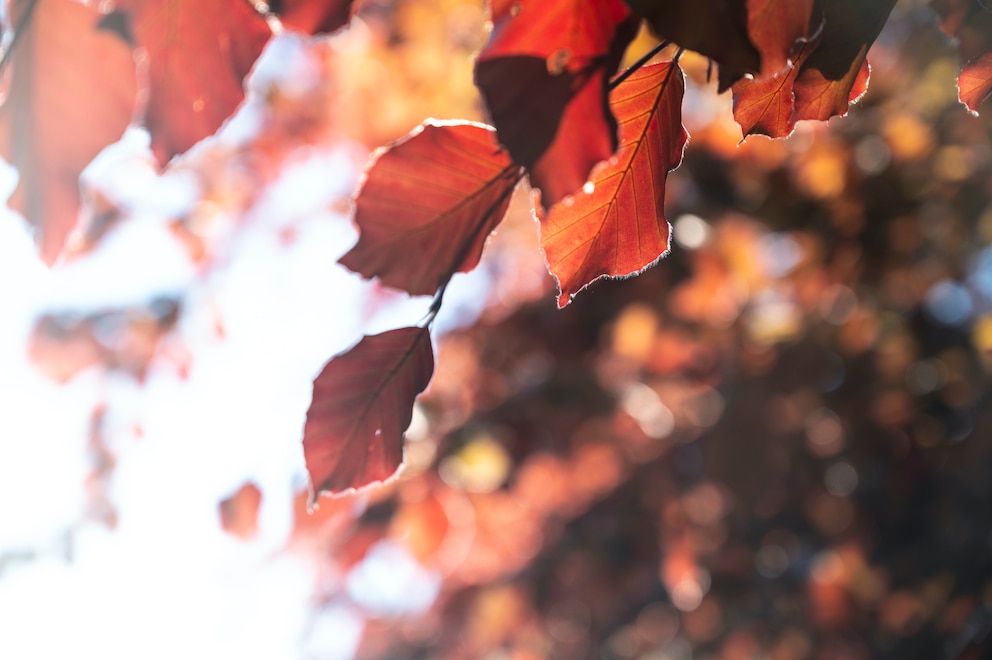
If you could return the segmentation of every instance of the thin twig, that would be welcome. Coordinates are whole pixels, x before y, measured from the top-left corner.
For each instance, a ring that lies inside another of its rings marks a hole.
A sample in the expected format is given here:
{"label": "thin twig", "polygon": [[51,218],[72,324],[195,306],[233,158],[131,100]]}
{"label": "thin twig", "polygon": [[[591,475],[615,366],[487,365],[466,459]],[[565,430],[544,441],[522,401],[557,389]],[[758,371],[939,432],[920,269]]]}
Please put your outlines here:
{"label": "thin twig", "polygon": [[661,42],[640,58],[622,73],[613,79],[607,87],[610,92],[627,79],[631,75],[646,64],[672,42],[666,40]]}
{"label": "thin twig", "polygon": [[496,175],[493,180],[504,177],[515,170],[513,185],[497,198],[489,208],[482,214],[480,222],[456,255],[450,270],[439,287],[424,319],[424,325],[430,328],[441,308],[447,287],[462,261],[464,260],[479,234],[488,223],[487,221],[490,216],[513,192],[526,174],[526,170],[514,164],[512,164]]}

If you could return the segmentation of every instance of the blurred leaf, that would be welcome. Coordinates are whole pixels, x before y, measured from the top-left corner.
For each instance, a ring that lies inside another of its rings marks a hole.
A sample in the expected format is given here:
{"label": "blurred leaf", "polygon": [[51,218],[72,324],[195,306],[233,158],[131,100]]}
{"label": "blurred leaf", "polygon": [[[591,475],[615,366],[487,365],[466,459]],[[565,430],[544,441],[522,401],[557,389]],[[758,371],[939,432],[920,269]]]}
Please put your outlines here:
{"label": "blurred leaf", "polygon": [[104,147],[120,138],[132,118],[137,100],[136,70],[130,44],[115,31],[100,28],[107,17],[92,9],[72,0],[21,0],[13,4],[13,24],[19,24],[27,11],[31,12],[13,50],[9,64],[13,70],[9,95],[0,112],[0,154],[20,171],[19,184],[8,204],[35,225],[42,259],[51,265],[58,258],[72,229],[76,226],[80,199],[78,178],[83,169]]}
{"label": "blurred leaf", "polygon": [[243,0],[225,0],[203,3],[192,0],[117,0],[117,7],[131,15],[137,43],[147,53],[150,90],[144,123],[152,136],[152,150],[163,167],[173,156],[183,153],[200,140],[215,133],[244,99],[243,82],[272,34],[264,18]]}
{"label": "blurred leaf", "polygon": [[285,27],[309,34],[332,33],[346,26],[349,22],[354,10],[354,0],[270,0],[268,4],[272,12],[279,16],[280,20]]}

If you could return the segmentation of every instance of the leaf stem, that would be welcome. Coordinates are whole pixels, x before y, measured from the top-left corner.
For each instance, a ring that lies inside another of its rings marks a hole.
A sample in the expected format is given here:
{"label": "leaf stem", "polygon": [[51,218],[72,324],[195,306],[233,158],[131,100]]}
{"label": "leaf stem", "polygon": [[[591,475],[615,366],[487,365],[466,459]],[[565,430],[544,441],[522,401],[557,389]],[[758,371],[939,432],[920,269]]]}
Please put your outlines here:
{"label": "leaf stem", "polygon": [[499,178],[513,174],[514,182],[503,195],[496,199],[490,207],[481,215],[482,219],[456,256],[450,269],[436,292],[423,322],[427,328],[431,326],[441,308],[447,287],[458,268],[459,264],[463,261],[474,243],[476,237],[486,226],[489,215],[504,202],[507,197],[512,194],[518,184],[526,174],[526,169],[512,164],[498,174],[495,178]]}
{"label": "leaf stem", "polygon": [[666,39],[658,44],[635,62],[623,72],[610,81],[608,89],[610,92],[627,79],[632,74],[645,65],[659,53],[672,43]]}

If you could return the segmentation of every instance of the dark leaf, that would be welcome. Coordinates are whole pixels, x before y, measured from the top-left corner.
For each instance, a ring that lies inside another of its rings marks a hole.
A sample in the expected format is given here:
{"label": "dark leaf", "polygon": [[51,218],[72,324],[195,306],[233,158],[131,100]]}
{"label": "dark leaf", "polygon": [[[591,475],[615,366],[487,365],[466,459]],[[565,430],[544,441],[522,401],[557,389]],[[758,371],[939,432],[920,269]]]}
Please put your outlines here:
{"label": "dark leaf", "polygon": [[490,41],[476,61],[475,78],[501,143],[506,147],[515,162],[530,169],[530,179],[549,205],[580,189],[595,164],[612,156],[617,145],[616,124],[608,109],[606,81],[617,67],[624,51],[636,32],[636,22],[622,0],[585,1],[567,0],[550,4],[527,0],[492,4],[494,29]]}
{"label": "dark leaf", "polygon": [[412,419],[412,409],[416,396],[425,389],[433,373],[434,361],[429,332],[426,328],[409,327],[365,337],[349,351],[330,360],[315,380],[312,400],[305,423],[303,445],[306,464],[313,488],[314,498],[321,492],[338,494],[389,479],[401,465],[403,434]]}
{"label": "dark leaf", "polygon": [[669,40],[686,49],[695,51],[717,62],[719,66],[720,91],[724,90],[747,73],[758,73],[761,69],[760,53],[748,34],[748,0],[696,0],[689,2],[682,0],[626,0],[635,13],[646,18],[656,35],[662,39]]}
{"label": "dark leaf", "polygon": [[332,33],[346,26],[349,22],[354,10],[354,0],[271,0],[268,4],[273,13],[279,16],[281,22],[287,28],[309,34]]}

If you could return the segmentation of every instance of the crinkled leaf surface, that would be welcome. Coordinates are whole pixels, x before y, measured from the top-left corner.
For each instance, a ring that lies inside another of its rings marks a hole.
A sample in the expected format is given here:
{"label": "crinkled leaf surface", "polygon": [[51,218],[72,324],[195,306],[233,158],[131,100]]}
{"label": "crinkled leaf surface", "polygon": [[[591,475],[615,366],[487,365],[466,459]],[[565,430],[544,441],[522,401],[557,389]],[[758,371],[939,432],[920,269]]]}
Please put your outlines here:
{"label": "crinkled leaf surface", "polygon": [[626,0],[635,13],[646,18],[653,30],[660,38],[671,41],[684,48],[698,52],[718,63],[721,92],[735,81],[747,73],[757,73],[761,68],[760,54],[748,34],[748,0]]}
{"label": "crinkled leaf surface", "polygon": [[[11,208],[23,213],[36,228],[41,257],[50,264],[56,260],[76,223],[80,198],[78,178],[82,170],[104,147],[120,138],[132,118],[137,100],[136,68],[130,44],[116,31],[100,27],[107,17],[73,0],[38,0],[13,52],[11,85],[6,103],[0,109],[0,146],[4,158],[19,169],[20,181],[10,201]],[[13,5],[14,24],[31,4],[19,1]]]}
{"label": "crinkled leaf surface", "polygon": [[433,374],[434,361],[429,332],[426,328],[407,327],[365,337],[349,351],[330,360],[314,381],[313,398],[306,418],[303,442],[304,454],[315,497],[321,492],[336,494],[386,480],[396,473],[402,462],[403,434],[412,419],[412,409],[416,396],[426,388]]}
{"label": "crinkled leaf surface", "polygon": [[850,103],[859,99],[867,89],[870,70],[866,57],[868,50],[880,31],[896,0],[876,0],[872,2],[857,0],[824,0],[822,25],[809,41],[799,47],[792,68],[772,78],[740,81],[733,86],[735,118],[742,127],[744,135],[763,134],[773,137],[787,137],[799,120],[812,119],[824,121],[833,116],[846,115]]}
{"label": "crinkled leaf surface", "polygon": [[349,22],[354,9],[354,0],[270,0],[268,4],[272,12],[279,16],[281,22],[287,28],[309,34],[328,33],[334,32],[346,26]]}
{"label": "crinkled leaf surface", "polygon": [[152,149],[161,165],[216,131],[244,99],[243,82],[271,35],[267,21],[243,0],[215,0],[208,2],[193,0],[116,0],[117,7],[130,13],[137,42],[148,54],[149,92],[145,123],[152,137]]}
{"label": "crinkled leaf surface", "polygon": [[454,272],[467,272],[478,264],[487,237],[504,217],[513,190],[520,177],[520,170],[496,141],[491,127],[468,123],[427,123],[402,140],[374,154],[355,201],[355,221],[361,233],[358,244],[340,260],[343,265],[369,278],[378,277],[383,284],[417,295],[433,294]]}
{"label": "crinkled leaf surface", "polygon": [[491,3],[494,28],[489,42],[476,61],[475,79],[502,144],[516,163],[528,168],[531,181],[549,205],[582,187],[595,164],[610,157],[617,147],[616,122],[609,111],[606,84],[636,32],[637,23],[623,0],[561,0],[551,3],[534,0]]}
{"label": "crinkled leaf surface", "polygon": [[558,307],[564,307],[578,291],[599,278],[625,276],[638,273],[668,253],[670,241],[670,227],[664,214],[665,183],[668,172],[679,165],[688,136],[681,122],[681,107],[684,91],[684,77],[677,65],[664,63],[642,67],[610,93],[611,106],[620,123],[620,148],[615,158],[596,170],[591,181],[592,191],[585,190],[551,208],[546,217],[541,218],[541,243],[550,269],[559,282]]}

